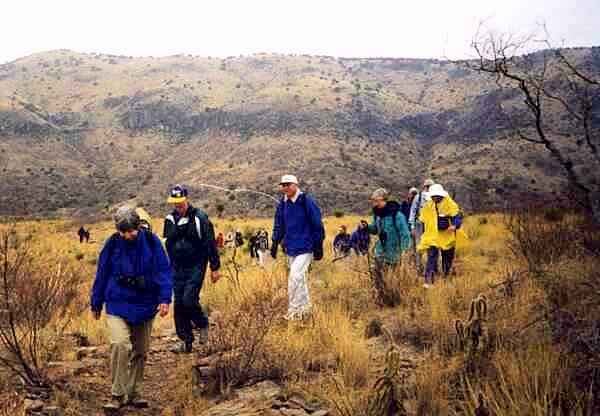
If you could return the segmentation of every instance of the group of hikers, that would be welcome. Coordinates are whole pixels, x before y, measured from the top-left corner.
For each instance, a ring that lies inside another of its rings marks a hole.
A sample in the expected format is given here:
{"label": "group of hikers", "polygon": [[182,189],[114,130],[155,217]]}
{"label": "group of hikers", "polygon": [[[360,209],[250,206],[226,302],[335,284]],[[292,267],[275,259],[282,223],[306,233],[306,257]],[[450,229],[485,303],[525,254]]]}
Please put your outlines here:
{"label": "group of hikers", "polygon": [[[199,345],[208,343],[209,321],[200,304],[200,294],[208,267],[213,284],[220,279],[220,251],[228,243],[238,247],[244,242],[240,231],[236,232],[226,240],[222,234],[215,236],[214,228],[206,213],[190,204],[187,188],[177,184],[170,191],[167,201],[174,209],[165,217],[163,230],[164,248],[159,237],[153,233],[145,211],[126,206],[119,208],[114,216],[116,231],[105,243],[100,254],[90,302],[94,319],[100,319],[103,307],[107,315],[112,381],[111,399],[105,406],[106,410],[118,409],[124,406],[147,407],[148,403],[141,396],[145,360],[155,315],[167,316],[173,298],[175,330],[180,342],[171,349],[173,353],[192,353],[196,338]],[[389,192],[381,187],[371,194],[372,221],[361,220],[356,230],[349,236],[345,226],[341,227],[333,245],[336,258],[348,255],[352,249],[358,256],[368,255],[370,248],[370,235],[378,236],[374,251],[374,263],[378,274],[389,271],[400,265],[402,254],[412,249],[419,266],[421,253],[428,254],[424,271],[425,287],[433,284],[438,271],[438,256],[442,256],[442,272],[446,277],[451,271],[457,237],[461,233],[462,215],[458,206],[440,184],[426,180],[421,191],[411,187],[408,197],[402,204],[389,199]],[[288,308],[284,318],[289,321],[302,320],[311,315],[312,309],[307,276],[312,261],[322,260],[325,234],[321,211],[314,197],[301,191],[295,175],[284,175],[279,184],[283,196],[277,205],[270,242],[266,230],[260,229],[250,237],[250,254],[263,267],[268,251],[275,260],[281,246],[285,254],[288,267]]]}

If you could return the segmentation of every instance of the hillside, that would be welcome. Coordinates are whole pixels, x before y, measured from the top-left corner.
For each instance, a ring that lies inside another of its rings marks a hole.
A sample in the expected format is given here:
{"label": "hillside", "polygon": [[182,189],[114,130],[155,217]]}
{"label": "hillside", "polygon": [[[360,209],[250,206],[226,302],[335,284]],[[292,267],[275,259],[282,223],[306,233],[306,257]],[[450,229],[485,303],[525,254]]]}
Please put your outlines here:
{"label": "hillside", "polygon": [[[560,170],[534,145],[517,146],[507,140],[512,128],[497,110],[500,102],[518,113],[520,97],[515,91],[499,90],[493,80],[466,69],[464,63],[408,59],[347,59],[322,56],[293,56],[266,54],[222,59],[180,55],[163,58],[134,58],[60,50],[34,55],[0,66],[0,165],[4,180],[0,182],[0,214],[98,213],[121,201],[135,198],[154,209],[161,208],[168,185],[179,181],[191,186],[195,201],[213,213],[216,205],[223,202],[226,213],[249,215],[268,213],[273,201],[255,194],[219,192],[199,187],[204,183],[231,189],[241,187],[275,194],[277,177],[285,172],[296,172],[307,189],[316,194],[327,211],[338,208],[356,212],[365,211],[368,192],[381,185],[401,194],[418,179],[430,175],[447,185],[467,207],[498,206],[510,195],[557,192],[562,184]],[[600,49],[594,48],[566,51],[574,61],[600,73]],[[475,204],[472,193],[484,190],[486,195]]]}

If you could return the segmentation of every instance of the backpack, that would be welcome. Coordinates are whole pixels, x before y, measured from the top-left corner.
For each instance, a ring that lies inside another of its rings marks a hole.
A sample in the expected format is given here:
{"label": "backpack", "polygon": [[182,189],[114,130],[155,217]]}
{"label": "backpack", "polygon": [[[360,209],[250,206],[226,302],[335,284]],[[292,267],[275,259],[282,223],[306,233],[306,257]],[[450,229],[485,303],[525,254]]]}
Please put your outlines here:
{"label": "backpack", "polygon": [[[323,251],[323,243],[325,239],[325,228],[322,219],[318,227],[320,232],[320,241],[317,242],[318,246],[314,249],[315,253],[314,258],[317,262],[322,259]],[[304,210],[308,219],[309,215],[306,205],[306,194],[301,194],[298,198],[298,202],[300,202]],[[283,198],[279,201],[282,203],[285,203],[285,198]],[[285,220],[285,215],[283,217]],[[285,208],[285,204],[283,205]]]}
{"label": "backpack", "polygon": [[268,248],[268,238],[264,235],[260,235],[257,239],[255,244],[257,249],[262,250],[267,250]]}

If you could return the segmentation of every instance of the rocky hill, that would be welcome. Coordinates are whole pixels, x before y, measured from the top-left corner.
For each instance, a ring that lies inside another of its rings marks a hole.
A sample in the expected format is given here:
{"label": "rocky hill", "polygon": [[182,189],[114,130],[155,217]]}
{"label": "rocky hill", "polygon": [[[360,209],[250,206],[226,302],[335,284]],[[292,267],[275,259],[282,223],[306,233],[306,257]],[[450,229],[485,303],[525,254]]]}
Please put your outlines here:
{"label": "rocky hill", "polygon": [[[557,192],[563,183],[559,170],[539,148],[507,140],[513,128],[497,110],[500,102],[518,114],[521,98],[515,90],[500,90],[493,80],[466,69],[465,63],[430,60],[374,58],[348,59],[319,56],[261,54],[221,59],[179,55],[163,58],[83,54],[62,50],[34,55],[0,66],[0,191],[0,214],[26,215],[76,212],[81,215],[99,213],[124,200],[136,199],[153,209],[165,210],[164,197],[170,183],[186,183],[192,190],[196,202],[212,213],[222,204],[226,213],[250,215],[271,214],[273,201],[259,194],[216,190],[202,185],[207,184],[229,189],[245,188],[275,194],[277,178],[285,172],[296,172],[307,189],[316,194],[328,213],[335,208],[364,213],[367,197],[375,187],[384,186],[399,194],[426,176],[433,176],[453,190],[464,205],[474,208],[497,206],[512,195]],[[566,50],[571,58],[600,73],[600,48]]]}

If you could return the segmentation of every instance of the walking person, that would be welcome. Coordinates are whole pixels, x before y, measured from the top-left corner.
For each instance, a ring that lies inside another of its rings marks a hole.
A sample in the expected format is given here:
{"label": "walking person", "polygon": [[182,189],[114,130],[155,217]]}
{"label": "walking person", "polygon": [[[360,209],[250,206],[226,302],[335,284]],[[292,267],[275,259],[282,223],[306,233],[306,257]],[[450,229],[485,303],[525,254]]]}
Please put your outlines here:
{"label": "walking person", "polygon": [[166,241],[166,247],[174,269],[174,318],[177,335],[181,342],[170,350],[176,353],[192,353],[194,338],[193,327],[199,329],[199,343],[204,345],[208,340],[208,333],[209,321],[201,307],[199,298],[203,285],[208,264],[210,264],[212,282],[216,282],[220,277],[219,271],[220,261],[215,239],[213,226],[205,212],[190,205],[187,188],[177,184],[171,191],[167,201],[174,206],[174,210],[165,218],[164,227],[164,237]]}
{"label": "walking person", "polygon": [[410,210],[408,221],[409,228],[411,232],[413,253],[415,257],[415,266],[418,274],[423,273],[423,268],[421,254],[417,249],[424,231],[424,225],[419,219],[420,213],[423,208],[430,198],[428,192],[429,188],[435,183],[432,179],[426,179],[423,184],[422,189],[413,199]]}
{"label": "walking person", "polygon": [[279,244],[284,243],[289,266],[288,289],[288,311],[285,317],[288,320],[301,320],[311,313],[311,305],[307,280],[307,273],[312,260],[320,260],[323,256],[323,242],[325,235],[320,209],[313,197],[302,192],[299,187],[297,178],[292,175],[284,175],[280,182],[280,191],[284,194],[277,207],[274,220],[272,235],[271,257],[276,258]]}
{"label": "walking person", "polygon": [[268,232],[263,229],[259,230],[256,240],[255,248],[259,266],[263,269],[266,265],[267,253],[269,248]]}
{"label": "walking person", "polygon": [[458,205],[440,183],[430,186],[429,193],[431,199],[420,212],[419,220],[424,226],[424,232],[417,250],[427,253],[427,259],[424,288],[429,288],[435,281],[435,276],[438,272],[438,259],[441,251],[442,263],[442,272],[445,278],[450,274],[455,254],[457,236],[466,240],[466,235],[461,228],[462,222],[462,216]]}
{"label": "walking person", "polygon": [[410,235],[405,218],[400,209],[400,204],[395,201],[388,201],[389,192],[381,187],[373,192],[371,196],[371,201],[373,208],[373,218],[372,223],[368,225],[369,233],[379,236],[375,248],[375,279],[374,283],[377,294],[377,300],[380,305],[392,305],[387,292],[384,278],[385,274],[400,264],[402,252],[408,250],[410,246]]}
{"label": "walking person", "polygon": [[363,256],[367,254],[369,250],[370,244],[370,236],[368,230],[368,222],[365,220],[361,220],[358,225],[356,229],[351,236],[351,244],[352,248],[357,256]]}
{"label": "walking person", "polygon": [[84,239],[85,239],[86,235],[86,231],[84,227],[82,226],[81,226],[77,233],[78,235],[80,244],[82,244]]}
{"label": "walking person", "polygon": [[338,233],[335,237],[333,242],[334,260],[338,260],[349,256],[351,252],[351,236],[347,231],[347,227],[342,224],[338,230]]}
{"label": "walking person", "polygon": [[165,317],[168,313],[172,290],[172,271],[161,243],[158,237],[140,226],[140,218],[132,207],[122,207],[115,213],[114,220],[117,231],[105,243],[99,257],[96,275],[92,288],[90,304],[93,316],[96,320],[100,319],[104,305],[110,345],[110,362],[112,385],[111,389],[112,399],[103,407],[108,411],[114,411],[126,405],[130,405],[140,408],[147,407],[148,403],[141,397],[146,357],[150,344],[153,322],[156,314]]}
{"label": "walking person", "polygon": [[409,221],[412,204],[415,198],[418,194],[419,192],[417,188],[413,187],[411,187],[405,199],[402,201],[401,206],[401,210],[408,224]]}

